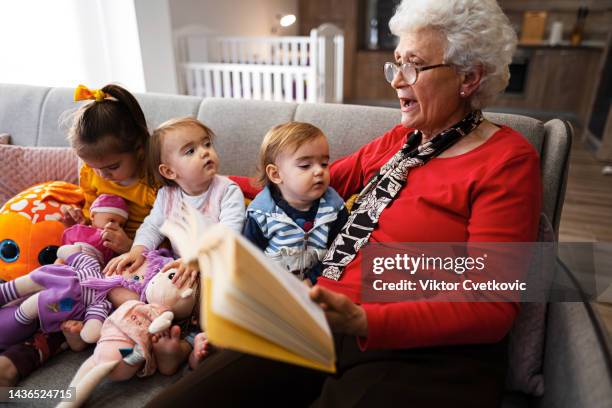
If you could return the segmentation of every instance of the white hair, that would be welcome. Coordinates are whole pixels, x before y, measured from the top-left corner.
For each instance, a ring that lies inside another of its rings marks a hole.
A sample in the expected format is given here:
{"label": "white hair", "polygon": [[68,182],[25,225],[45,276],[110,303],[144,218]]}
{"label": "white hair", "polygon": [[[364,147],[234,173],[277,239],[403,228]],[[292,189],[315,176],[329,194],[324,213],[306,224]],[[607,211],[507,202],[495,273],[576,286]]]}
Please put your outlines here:
{"label": "white hair", "polygon": [[397,37],[404,33],[412,33],[421,29],[430,28],[437,30],[446,38],[445,62],[454,65],[459,72],[466,73],[473,71],[478,65],[483,67],[483,75],[480,85],[471,98],[471,106],[475,109],[481,109],[489,104],[507,86],[509,78],[509,65],[516,47],[517,36],[508,19],[495,0],[403,0],[389,22],[390,31]]}

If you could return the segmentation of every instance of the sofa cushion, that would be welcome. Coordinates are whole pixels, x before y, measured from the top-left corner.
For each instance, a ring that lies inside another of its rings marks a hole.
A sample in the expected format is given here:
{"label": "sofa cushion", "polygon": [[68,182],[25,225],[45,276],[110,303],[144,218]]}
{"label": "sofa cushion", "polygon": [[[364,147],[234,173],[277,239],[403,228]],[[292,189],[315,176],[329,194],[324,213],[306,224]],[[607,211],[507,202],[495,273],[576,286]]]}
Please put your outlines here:
{"label": "sofa cushion", "polygon": [[[44,100],[40,116],[41,124],[37,145],[44,146],[68,146],[66,136],[71,125],[76,111],[84,104],[92,102],[88,101],[75,103],[73,99],[74,88],[52,88]],[[144,112],[149,130],[153,129],[163,122],[174,117],[187,116],[196,117],[201,99],[197,97],[192,97],[147,93],[149,94],[134,94]]]}
{"label": "sofa cushion", "polygon": [[12,135],[12,143],[16,145],[37,145],[38,132],[40,128],[40,115],[44,99],[50,88],[46,87],[5,84],[0,84],[0,131],[8,133]]}
{"label": "sofa cushion", "polygon": [[23,190],[36,184],[48,181],[61,180],[73,183],[78,183],[78,159],[72,148],[42,147],[30,147],[6,145],[0,145],[0,183],[0,204],[4,204],[7,200]]}
{"label": "sofa cushion", "polygon": [[484,115],[486,119],[496,124],[503,124],[519,132],[530,142],[537,152],[541,155],[543,146],[545,131],[544,124],[539,120],[520,115],[497,113],[489,112],[485,112]]}
{"label": "sofa cushion", "polygon": [[[87,402],[86,406],[90,408],[101,407],[142,407],[152,398],[181,377],[182,371],[172,376],[167,376],[157,373],[152,376],[141,378],[135,376],[128,381],[116,382],[104,380],[95,388]],[[18,386],[35,389],[66,389],[82,363],[93,353],[93,347],[78,353],[67,350],[52,358],[46,363],[43,369],[36,370]],[[38,408],[47,407],[55,407],[59,400],[40,400],[34,405]]]}
{"label": "sofa cushion", "polygon": [[150,130],[154,129],[164,122],[172,118],[188,116],[192,117],[196,117],[202,100],[201,98],[192,96],[166,95],[151,93],[145,94],[137,94],[135,95],[145,114],[147,124]]}
{"label": "sofa cushion", "polygon": [[362,146],[400,123],[400,113],[399,109],[371,107],[352,105],[308,104],[299,104],[295,116],[295,121],[307,122],[319,127],[328,138],[330,146],[330,157],[332,162],[357,150]]}
{"label": "sofa cushion", "polygon": [[42,105],[40,115],[40,128],[36,146],[68,147],[67,135],[75,113],[79,107],[88,102],[74,102],[73,97],[74,90],[69,88],[51,88],[45,98]]}
{"label": "sofa cushion", "polygon": [[260,145],[266,132],[273,126],[293,120],[294,115],[297,104],[291,103],[213,98],[202,100],[198,118],[215,132],[216,136],[214,144],[220,159],[220,173],[246,176],[254,174]]}
{"label": "sofa cushion", "polygon": [[605,344],[609,339],[601,335],[601,327],[597,328],[584,303],[577,302],[549,303],[547,327],[546,346],[544,361],[545,392],[538,404],[541,407],[570,408],[575,407],[612,407],[612,373],[609,356],[604,350]]}
{"label": "sofa cushion", "polygon": [[10,144],[10,135],[7,133],[0,133],[0,144]]}

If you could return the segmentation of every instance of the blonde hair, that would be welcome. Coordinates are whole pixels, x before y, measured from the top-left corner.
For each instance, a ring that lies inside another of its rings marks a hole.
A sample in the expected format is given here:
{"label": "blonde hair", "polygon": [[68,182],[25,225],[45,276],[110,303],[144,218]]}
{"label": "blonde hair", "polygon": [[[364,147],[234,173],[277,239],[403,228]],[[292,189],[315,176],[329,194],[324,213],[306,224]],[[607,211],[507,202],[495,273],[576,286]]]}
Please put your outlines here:
{"label": "blonde hair", "polygon": [[266,172],[266,167],[270,164],[275,164],[277,157],[284,152],[289,152],[293,153],[303,145],[320,137],[325,137],[324,133],[317,127],[308,123],[292,121],[287,123],[275,126],[268,131],[264,137],[259,153],[258,162],[254,183],[258,186],[263,187],[271,183]]}
{"label": "blonde hair", "polygon": [[149,159],[149,172],[154,175],[155,181],[160,185],[165,185],[172,186],[177,184],[173,180],[169,180],[165,178],[159,173],[159,167],[162,162],[161,153],[162,155],[162,146],[163,138],[170,133],[179,130],[189,128],[196,128],[202,130],[206,136],[210,137],[211,143],[215,137],[214,132],[200,121],[192,117],[180,117],[171,119],[158,126],[153,132],[150,139],[148,155]]}

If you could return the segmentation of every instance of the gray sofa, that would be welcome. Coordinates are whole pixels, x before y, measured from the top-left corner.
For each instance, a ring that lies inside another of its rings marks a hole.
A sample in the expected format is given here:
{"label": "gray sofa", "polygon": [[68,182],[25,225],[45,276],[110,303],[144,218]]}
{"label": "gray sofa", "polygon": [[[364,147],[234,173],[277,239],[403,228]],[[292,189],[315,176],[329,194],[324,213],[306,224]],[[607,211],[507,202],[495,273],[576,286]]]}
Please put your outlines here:
{"label": "gray sofa", "polygon": [[[304,104],[216,99],[202,99],[194,97],[148,94],[137,95],[145,112],[149,125],[153,127],[172,117],[188,115],[196,116],[214,130],[217,135],[216,144],[221,160],[222,174],[247,175],[252,174],[259,145],[264,133],[273,125],[291,120],[310,122],[320,127],[330,139],[332,160],[347,154],[397,124],[399,120],[399,109],[327,104]],[[502,404],[506,407],[597,407],[612,406],[611,374],[602,347],[602,341],[609,340],[600,338],[584,304],[576,302],[551,304],[548,309],[544,359],[545,394],[537,398],[517,392],[508,392]],[[36,146],[66,146],[65,131],[60,120],[65,112],[75,108],[72,98],[72,89],[52,88],[0,84],[0,133],[6,132],[12,135],[13,144]],[[554,120],[544,124],[534,119],[511,115],[488,113],[485,115],[494,122],[506,124],[522,132],[541,154],[545,194],[544,211],[552,221],[557,231],[562,208],[571,134],[571,129],[562,121]],[[95,392],[87,406],[139,406],[177,378],[157,375],[144,379],[133,379],[124,383],[103,383]],[[21,385],[34,388],[64,388],[90,351],[80,353],[66,352],[54,358],[42,369],[23,381]]]}

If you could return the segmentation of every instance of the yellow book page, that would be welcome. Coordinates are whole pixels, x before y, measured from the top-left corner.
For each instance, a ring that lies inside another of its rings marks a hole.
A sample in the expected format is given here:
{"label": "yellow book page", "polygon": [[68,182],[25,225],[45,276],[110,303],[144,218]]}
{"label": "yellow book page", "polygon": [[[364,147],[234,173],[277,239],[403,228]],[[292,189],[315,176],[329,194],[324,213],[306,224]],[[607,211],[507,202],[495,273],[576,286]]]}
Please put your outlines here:
{"label": "yellow book page", "polygon": [[204,278],[202,282],[205,289],[205,298],[202,316],[204,316],[205,327],[203,327],[210,342],[215,345],[233,350],[302,366],[327,372],[334,373],[336,370],[334,360],[326,364],[304,358],[243,328],[215,314],[209,304],[211,283],[209,278]]}

